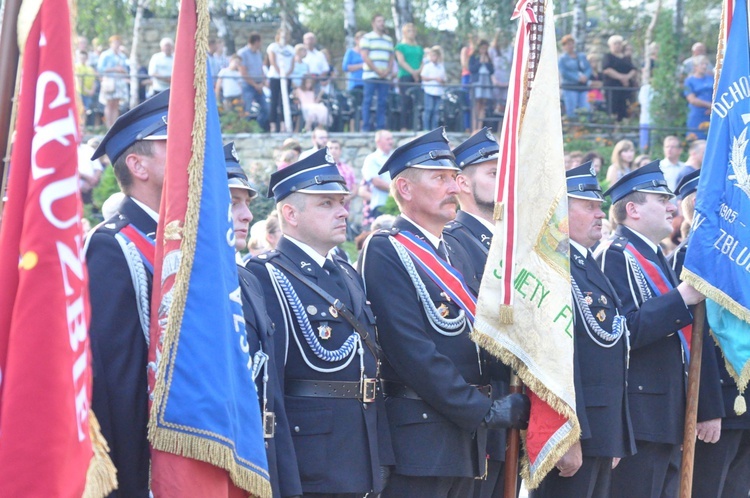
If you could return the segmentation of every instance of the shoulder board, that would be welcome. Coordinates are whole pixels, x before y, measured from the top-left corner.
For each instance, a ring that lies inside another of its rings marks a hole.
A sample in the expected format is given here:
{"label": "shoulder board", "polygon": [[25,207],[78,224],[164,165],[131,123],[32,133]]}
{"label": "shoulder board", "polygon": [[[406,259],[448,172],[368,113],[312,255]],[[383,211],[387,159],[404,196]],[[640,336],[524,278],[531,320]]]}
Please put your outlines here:
{"label": "shoulder board", "polygon": [[443,232],[450,233],[451,233],[462,228],[463,226],[462,224],[454,220],[447,223],[444,227]]}
{"label": "shoulder board", "polygon": [[623,236],[613,236],[612,241],[609,247],[609,249],[618,251],[623,252],[628,243],[628,238]]}
{"label": "shoulder board", "polygon": [[393,227],[389,229],[382,229],[378,230],[371,235],[373,236],[393,236],[399,233],[400,229],[396,227]]}
{"label": "shoulder board", "polygon": [[113,235],[117,233],[130,223],[129,218],[122,214],[118,213],[108,219],[102,222],[95,227],[92,231],[108,233]]}
{"label": "shoulder board", "polygon": [[253,263],[261,264],[265,264],[266,262],[270,261],[274,258],[279,256],[279,252],[275,250],[271,250],[264,253],[258,255],[248,260],[248,264]]}

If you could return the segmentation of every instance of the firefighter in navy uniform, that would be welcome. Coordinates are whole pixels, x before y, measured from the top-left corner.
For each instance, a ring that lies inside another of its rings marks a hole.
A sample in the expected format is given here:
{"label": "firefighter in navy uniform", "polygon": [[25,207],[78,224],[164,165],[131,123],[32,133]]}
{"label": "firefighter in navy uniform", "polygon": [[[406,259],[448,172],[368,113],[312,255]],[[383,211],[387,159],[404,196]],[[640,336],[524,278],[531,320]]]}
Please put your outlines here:
{"label": "firefighter in navy uniform", "polygon": [[[482,351],[470,340],[471,322],[467,315],[470,292],[461,292],[461,275],[454,269],[466,266],[466,253],[457,248],[446,248],[441,236],[444,225],[455,217],[458,190],[455,179],[458,169],[443,130],[439,128],[395,150],[380,172],[389,171],[392,179],[391,188],[402,214],[396,219],[393,230],[376,232],[368,240],[361,259],[367,293],[378,319],[379,338],[383,351],[383,387],[397,466],[382,497],[472,497],[475,478],[485,475],[487,428],[523,427],[528,419],[528,400],[524,395],[516,394],[492,401],[489,390],[490,371]],[[430,278],[422,263],[444,275],[442,286]]]}
{"label": "firefighter in navy uniform", "polygon": [[[695,449],[693,480],[693,496],[712,496],[720,498],[745,497],[750,491],[750,413],[746,412],[738,415],[735,409],[735,403],[739,396],[746,404],[749,396],[747,391],[740,395],[735,381],[728,372],[720,349],[707,333],[704,339],[704,360],[701,371],[701,391],[699,399],[697,438]],[[676,194],[680,199],[682,212],[688,227],[692,224],[700,169],[683,177],[676,187]],[[720,387],[720,398],[712,397],[707,399],[704,388],[707,365],[709,370],[715,363],[718,370]],[[683,231],[684,241],[668,258],[677,276],[681,274],[689,241],[689,234]],[[718,424],[712,419],[713,425],[699,423],[713,418],[723,416]]]}
{"label": "firefighter in navy uniform", "polygon": [[652,497],[669,496],[676,463],[680,461],[680,446],[682,441],[686,398],[685,393],[687,364],[681,329],[691,324],[693,317],[688,307],[701,301],[704,297],[688,283],[678,283],[658,244],[672,229],[671,223],[676,208],[672,202],[673,195],[668,186],[656,161],[622,177],[604,195],[611,195],[614,218],[618,225],[610,245],[600,257],[600,266],[624,304],[621,311],[627,318],[631,349],[628,376],[628,399],[638,454],[622,460],[612,474],[612,497]]}
{"label": "firefighter in navy uniform", "polygon": [[622,305],[607,277],[603,274],[593,257],[590,249],[601,239],[601,223],[606,214],[600,209],[604,199],[590,161],[566,172],[570,245],[570,263],[572,294],[575,311],[575,374],[576,410],[581,428],[581,439],[556,464],[556,468],[549,472],[537,489],[530,492],[533,498],[572,497],[601,498],[610,497],[611,471],[620,459],[634,455],[636,447],[628,407],[626,386],[629,343],[625,316],[621,315]]}
{"label": "firefighter in navy uniform", "polygon": [[317,497],[360,497],[370,492],[379,493],[384,487],[383,467],[391,465],[393,459],[382,400],[378,388],[378,347],[375,341],[375,319],[366,300],[361,280],[355,270],[345,262],[330,255],[332,249],[345,240],[347,211],[343,204],[349,191],[326,149],[322,149],[304,159],[272,174],[268,195],[275,198],[283,235],[275,250],[251,259],[247,267],[259,280],[264,291],[269,314],[275,325],[274,340],[279,368],[283,368],[286,411],[296,452],[304,496]]}
{"label": "firefighter in navy uniform", "polygon": [[120,116],[102,140],[92,159],[106,154],[112,163],[120,188],[126,196],[115,215],[98,226],[87,240],[86,260],[90,279],[91,320],[90,331],[93,367],[92,409],[96,412],[114,464],[117,469],[118,489],[110,496],[144,498],[149,497],[149,444],[147,438],[148,402],[147,381],[147,365],[149,314],[154,256],[154,241],[157,225],[166,156],[166,129],[169,92],[165,91]]}
{"label": "firefighter in navy uniform", "polygon": [[[273,351],[274,327],[266,311],[265,299],[259,281],[243,266],[238,264],[239,281],[250,356],[253,360],[252,373],[262,416],[264,437],[273,494],[274,497],[285,497],[298,496],[302,493],[295,453],[285,411],[283,393]],[[249,225],[253,218],[249,205],[258,194],[239,163],[239,159],[233,141],[223,147],[229,188],[231,196],[231,207],[236,251],[246,250]]]}
{"label": "firefighter in navy uniform", "polygon": [[[497,161],[499,146],[495,137],[489,128],[485,127],[452,150],[457,165],[461,169],[456,178],[460,208],[454,220],[446,224],[443,232],[448,248],[460,247],[467,253],[469,267],[462,272],[473,292],[478,295],[478,286],[482,279],[485,265],[494,232],[494,194],[497,171]],[[479,498],[488,498],[501,495],[504,484],[504,466],[506,447],[506,430],[489,430],[487,436],[487,469],[486,478],[475,484],[474,497]],[[497,360],[487,359],[496,363],[497,374],[491,380],[493,399],[499,399],[509,392],[510,370]]]}

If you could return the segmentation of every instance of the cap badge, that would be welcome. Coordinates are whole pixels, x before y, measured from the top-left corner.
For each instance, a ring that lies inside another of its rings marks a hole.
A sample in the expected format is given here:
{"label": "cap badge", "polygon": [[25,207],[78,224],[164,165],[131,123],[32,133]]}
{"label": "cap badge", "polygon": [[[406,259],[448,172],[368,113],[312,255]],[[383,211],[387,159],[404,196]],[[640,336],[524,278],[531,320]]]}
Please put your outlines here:
{"label": "cap badge", "polygon": [[234,144],[232,144],[231,154],[235,161],[239,163],[239,158]]}
{"label": "cap badge", "polygon": [[443,126],[442,131],[442,135],[443,139],[447,142],[449,142],[449,139],[446,132],[445,128]]}
{"label": "cap badge", "polygon": [[325,158],[326,162],[330,163],[334,163],[334,160],[332,156],[329,152],[327,152]]}
{"label": "cap badge", "polygon": [[497,140],[493,133],[492,134],[491,130],[487,129],[485,132],[486,138],[491,141],[493,142],[497,142]]}
{"label": "cap badge", "polygon": [[596,172],[593,166],[593,163],[590,168],[590,173],[592,176],[596,176]]}
{"label": "cap badge", "polygon": [[167,119],[167,115],[163,115],[161,118],[165,126],[166,125],[168,124]]}

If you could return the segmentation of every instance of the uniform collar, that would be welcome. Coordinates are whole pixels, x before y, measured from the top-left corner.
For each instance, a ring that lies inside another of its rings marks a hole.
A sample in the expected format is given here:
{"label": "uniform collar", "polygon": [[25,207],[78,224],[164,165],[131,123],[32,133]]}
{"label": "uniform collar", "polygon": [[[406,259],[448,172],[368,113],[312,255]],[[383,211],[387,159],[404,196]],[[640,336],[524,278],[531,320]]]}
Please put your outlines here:
{"label": "uniform collar", "polygon": [[140,201],[134,198],[135,197],[130,197],[130,199],[134,202],[146,213],[156,222],[158,223],[159,219],[159,214],[155,211]]}
{"label": "uniform collar", "polygon": [[654,254],[658,254],[658,245],[655,244],[647,238],[645,236],[634,229],[626,226],[629,230],[640,238],[653,250]]}
{"label": "uniform collar", "polygon": [[441,237],[437,237],[429,232],[421,226],[415,222],[407,216],[401,212],[401,217],[416,227],[428,241],[432,244],[435,249],[438,249],[440,243],[443,239]]}
{"label": "uniform collar", "polygon": [[571,239],[569,239],[570,245],[578,251],[582,256],[586,257],[589,253],[588,249],[587,249],[582,245],[576,242]]}
{"label": "uniform collar", "polygon": [[296,239],[286,234],[283,236],[295,245],[312,259],[316,263],[322,268],[328,258],[320,254],[307,244]]}
{"label": "uniform collar", "polygon": [[475,215],[466,211],[461,211],[464,213],[472,217],[482,224],[490,233],[494,235],[495,226],[483,218]]}

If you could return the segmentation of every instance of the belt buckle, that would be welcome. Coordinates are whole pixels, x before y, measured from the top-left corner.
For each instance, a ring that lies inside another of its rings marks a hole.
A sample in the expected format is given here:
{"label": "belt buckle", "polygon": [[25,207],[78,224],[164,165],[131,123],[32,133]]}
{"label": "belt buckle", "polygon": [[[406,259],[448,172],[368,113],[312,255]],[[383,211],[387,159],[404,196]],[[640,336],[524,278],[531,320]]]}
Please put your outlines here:
{"label": "belt buckle", "polygon": [[362,394],[362,401],[365,403],[370,403],[375,401],[377,392],[377,379],[364,378],[361,383],[362,389],[361,396]]}
{"label": "belt buckle", "polygon": [[263,411],[263,431],[264,439],[274,438],[275,432],[275,413],[270,411]]}

